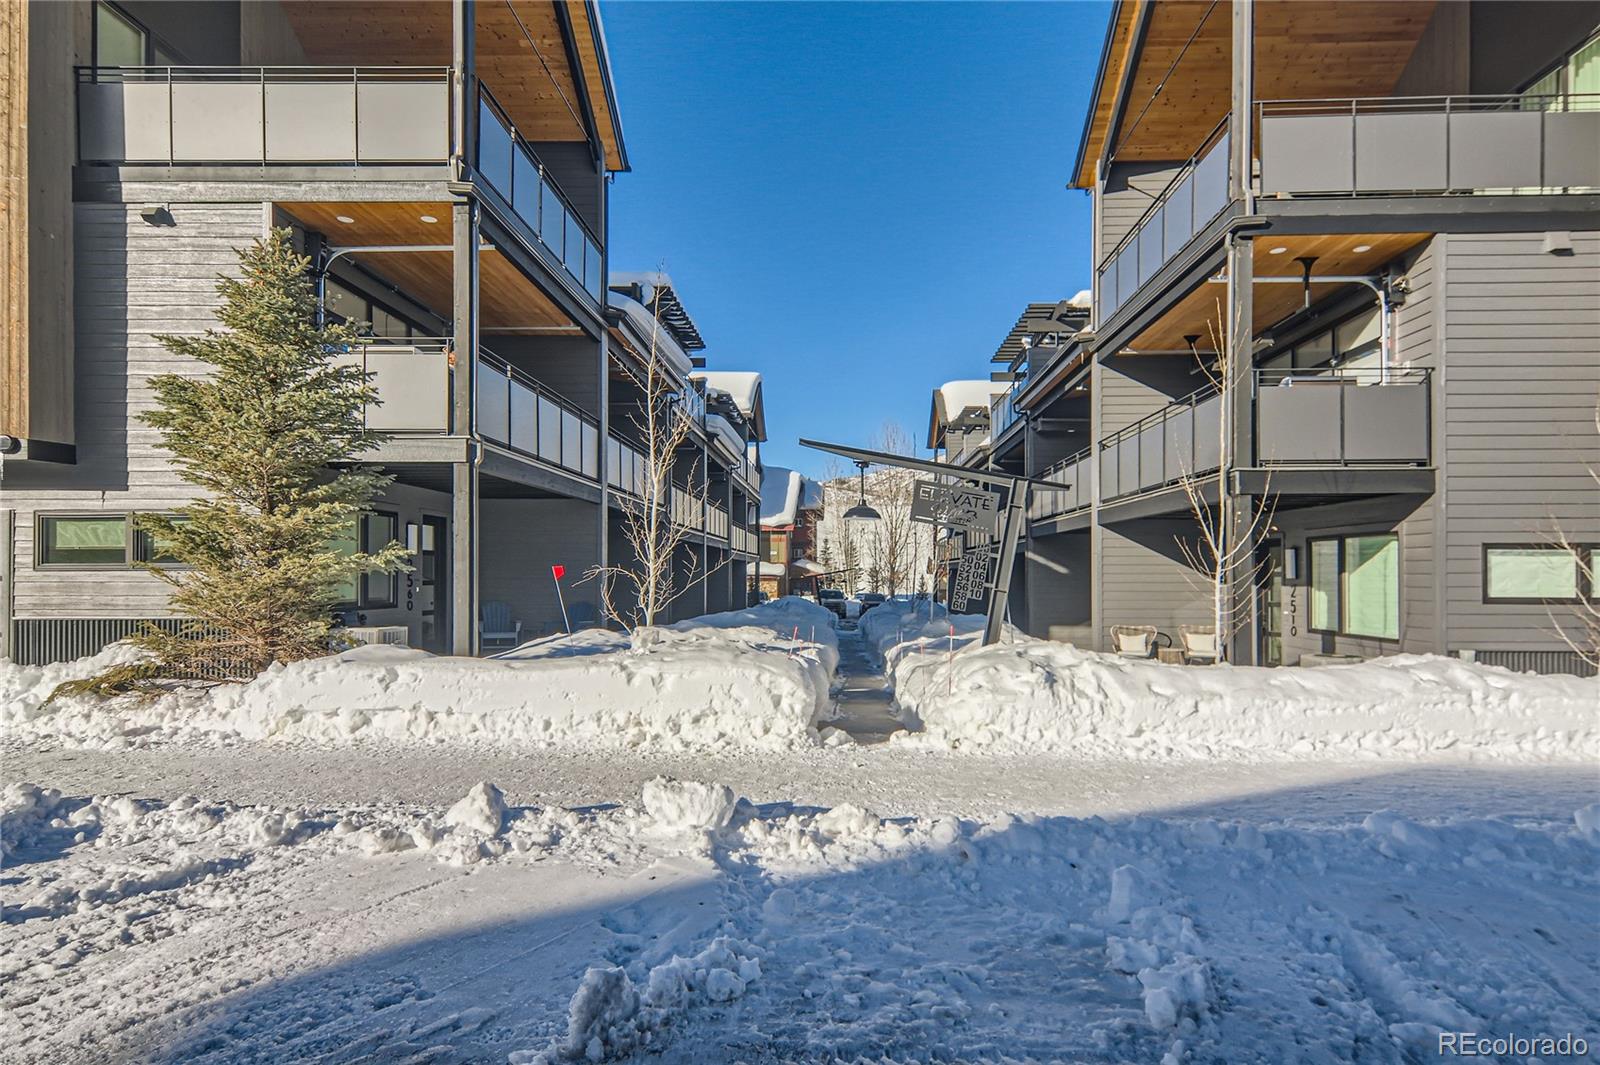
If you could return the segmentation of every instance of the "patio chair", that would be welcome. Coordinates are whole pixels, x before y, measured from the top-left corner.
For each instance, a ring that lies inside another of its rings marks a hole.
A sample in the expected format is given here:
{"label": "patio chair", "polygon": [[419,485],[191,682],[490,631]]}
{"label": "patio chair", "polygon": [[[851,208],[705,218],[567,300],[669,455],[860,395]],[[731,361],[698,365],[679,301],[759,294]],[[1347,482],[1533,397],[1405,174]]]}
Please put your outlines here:
{"label": "patio chair", "polygon": [[1150,659],[1156,657],[1161,635],[1153,625],[1112,625],[1109,629],[1113,653],[1123,657],[1138,659]]}
{"label": "patio chair", "polygon": [[507,603],[499,601],[485,601],[480,608],[480,640],[484,643],[505,640],[515,646],[521,643],[520,637],[522,628],[522,621],[513,621],[510,607]]}
{"label": "patio chair", "polygon": [[1180,625],[1179,630],[1185,664],[1215,664],[1219,659],[1219,644],[1215,627],[1210,625]]}

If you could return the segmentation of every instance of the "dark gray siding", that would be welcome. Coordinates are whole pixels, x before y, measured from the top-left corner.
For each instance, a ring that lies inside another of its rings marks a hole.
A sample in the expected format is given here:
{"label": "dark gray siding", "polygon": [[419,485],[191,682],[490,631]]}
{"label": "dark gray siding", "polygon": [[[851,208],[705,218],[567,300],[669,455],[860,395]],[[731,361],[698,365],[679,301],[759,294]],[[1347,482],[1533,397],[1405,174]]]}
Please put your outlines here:
{"label": "dark gray siding", "polygon": [[1212,618],[1212,604],[1205,577],[1186,564],[1179,542],[1180,537],[1193,537],[1194,522],[1186,519],[1143,519],[1107,526],[1101,530],[1099,566],[1101,573],[1100,633],[1095,634],[1106,650],[1104,630],[1113,625],[1151,624],[1169,635],[1177,646],[1179,624],[1209,624]]}
{"label": "dark gray siding", "polygon": [[38,569],[34,563],[34,525],[37,512],[59,510],[116,512],[169,509],[193,498],[194,492],[171,467],[155,433],[136,419],[153,404],[147,378],[158,373],[198,371],[199,364],[173,356],[153,338],[156,333],[195,334],[215,325],[217,276],[237,272],[236,250],[264,233],[266,213],[260,203],[173,204],[174,227],[152,227],[139,216],[139,204],[76,204],[74,216],[74,297],[77,386],[78,463],[74,466],[18,465],[6,470],[6,506],[16,508],[15,617],[147,617],[165,614],[166,586],[150,575],[135,571]]}
{"label": "dark gray siding", "polygon": [[1600,440],[1595,423],[1600,384],[1600,232],[1572,233],[1573,254],[1542,252],[1543,233],[1450,235],[1434,241],[1444,252],[1444,401],[1447,637],[1449,649],[1561,649],[1554,626],[1567,620],[1562,607],[1482,603],[1482,544],[1494,542],[1538,543],[1547,541],[1558,527],[1577,540],[1600,541],[1600,492],[1593,475],[1600,467]]}
{"label": "dark gray siding", "polygon": [[1101,234],[1100,247],[1102,257],[1107,256],[1131,229],[1169,183],[1181,167],[1180,163],[1154,165],[1148,169],[1142,166],[1128,173],[1114,172],[1108,181],[1101,199]]}

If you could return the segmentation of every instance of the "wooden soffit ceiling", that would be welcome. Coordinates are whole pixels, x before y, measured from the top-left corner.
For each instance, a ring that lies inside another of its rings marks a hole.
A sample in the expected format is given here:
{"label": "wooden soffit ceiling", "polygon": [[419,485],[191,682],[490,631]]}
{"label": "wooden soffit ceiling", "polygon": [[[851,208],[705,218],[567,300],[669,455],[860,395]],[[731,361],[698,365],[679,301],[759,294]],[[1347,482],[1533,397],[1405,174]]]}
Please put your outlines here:
{"label": "wooden soffit ceiling", "polygon": [[[1349,283],[1317,283],[1318,275],[1367,276],[1429,237],[1427,233],[1384,233],[1301,236],[1276,236],[1265,234],[1253,241],[1253,267],[1256,277],[1302,277],[1300,257],[1315,257],[1312,272],[1312,301],[1318,301],[1346,287]],[[1180,351],[1187,348],[1186,336],[1198,335],[1197,347],[1211,351],[1226,315],[1227,285],[1206,281],[1200,284],[1124,348],[1130,353]],[[1253,285],[1253,333],[1259,336],[1303,306],[1302,286],[1274,283]]]}
{"label": "wooden soffit ceiling", "polygon": [[[1109,28],[1105,68],[1097,85],[1074,185],[1092,188],[1096,160],[1113,156],[1122,161],[1182,161],[1190,156],[1231,107],[1231,3],[1207,0],[1126,0],[1118,4]],[[1341,0],[1337,4],[1268,0],[1255,5],[1255,96],[1258,100],[1384,96],[1391,94],[1435,8],[1438,0]],[[1116,100],[1125,77],[1129,79],[1119,125],[1112,131]],[[1141,15],[1145,23],[1142,37],[1137,31]]]}
{"label": "wooden soffit ceiling", "polygon": [[[474,5],[478,75],[528,141],[586,141],[585,111],[592,113],[610,170],[627,170],[625,147],[610,90],[611,77],[594,8],[580,0],[480,0]],[[314,64],[376,66],[449,66],[452,47],[450,0],[390,0],[381,4],[363,0],[320,0],[314,3],[290,3],[283,6],[309,61]],[[572,49],[578,60],[575,68],[569,57],[567,25],[571,27]]]}
{"label": "wooden soffit ceiling", "polygon": [[[424,249],[390,252],[355,252],[348,257],[444,319],[452,317],[454,275],[452,250],[451,203],[362,202],[288,202],[277,204],[305,227],[321,233],[333,247],[397,246]],[[580,329],[539,286],[497,250],[484,250],[480,256],[479,293],[480,328],[487,333],[582,333]]]}

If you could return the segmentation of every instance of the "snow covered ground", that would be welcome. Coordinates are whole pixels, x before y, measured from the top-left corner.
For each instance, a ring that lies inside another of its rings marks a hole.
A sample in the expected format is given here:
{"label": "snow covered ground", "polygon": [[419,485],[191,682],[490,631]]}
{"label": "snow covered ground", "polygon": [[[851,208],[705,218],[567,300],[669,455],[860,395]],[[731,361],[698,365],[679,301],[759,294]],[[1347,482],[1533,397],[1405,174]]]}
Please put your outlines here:
{"label": "snow covered ground", "polygon": [[296,740],[339,742],[356,738],[630,747],[648,745],[704,749],[730,746],[785,747],[818,742],[815,724],[829,709],[829,689],[839,656],[829,613],[806,600],[787,598],[751,608],[622,635],[596,631],[546,638],[489,659],[438,657],[416,649],[373,646],[271,669],[248,684],[172,694],[156,700],[124,699],[108,703],[86,698],[47,700],[62,680],[92,673],[129,652],[120,646],[80,663],[36,669],[0,665],[0,722],[10,734],[118,748],[157,741]]}
{"label": "snow covered ground", "polygon": [[1583,1037],[1588,1060],[1600,1060],[1600,794],[1592,682],[1530,678],[1431,659],[1319,670],[1188,669],[1120,662],[1031,641],[978,649],[976,618],[917,620],[878,606],[852,634],[888,661],[919,736],[866,746],[818,742],[840,646],[823,611],[790,601],[623,638],[599,633],[533,643],[481,664],[370,651],[280,672],[230,692],[148,706],[39,705],[68,670],[0,670],[0,848],[0,1062],[636,1062],[1416,1062],[1434,1059],[1440,1032]]}
{"label": "snow covered ground", "polygon": [[1524,674],[1437,656],[1391,656],[1358,664],[1315,668],[1189,667],[1126,659],[1017,635],[992,648],[977,647],[982,618],[934,616],[894,603],[863,620],[865,634],[888,665],[902,718],[912,729],[903,742],[1164,759],[1195,758],[1446,755],[1457,758],[1600,761],[1600,679]]}
{"label": "snow covered ground", "polygon": [[656,781],[623,804],[577,811],[503,805],[497,790],[483,785],[451,807],[252,808],[192,797],[166,803],[8,788],[3,805],[8,870],[4,960],[9,1061],[604,1061],[646,1050],[658,1061],[1050,1061],[1402,1062],[1431,1059],[1439,1032],[1600,1034],[1600,947],[1592,913],[1600,878],[1600,806],[1563,819],[1461,818],[1429,824],[1384,811],[1341,825],[1168,816],[1109,820],[1035,816],[883,818],[858,806],[751,805],[717,784]]}

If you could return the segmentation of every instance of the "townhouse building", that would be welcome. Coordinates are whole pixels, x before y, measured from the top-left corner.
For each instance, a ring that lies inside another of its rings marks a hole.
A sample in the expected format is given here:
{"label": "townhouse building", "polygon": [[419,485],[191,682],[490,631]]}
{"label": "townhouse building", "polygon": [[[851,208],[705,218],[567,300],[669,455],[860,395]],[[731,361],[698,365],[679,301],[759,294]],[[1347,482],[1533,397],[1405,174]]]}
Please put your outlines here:
{"label": "townhouse building", "polygon": [[1016,567],[1013,621],[1031,632],[1106,649],[1111,625],[1151,625],[1166,633],[1211,622],[1211,585],[1192,563],[1206,522],[1244,545],[1225,582],[1240,625],[1228,637],[1232,661],[1290,665],[1407,652],[1444,653],[1527,670],[1585,670],[1567,639],[1578,634],[1574,606],[1597,593],[1593,544],[1600,543],[1600,435],[1600,4],[1412,1],[1323,5],[1122,0],[1114,5],[1071,181],[1093,201],[1092,300],[1085,319],[1043,308],[1045,341],[1011,353],[1011,389],[993,405],[994,434],[981,459],[1061,485],[1033,492],[1026,563]]}
{"label": "townhouse building", "polygon": [[169,624],[163,584],[135,566],[149,557],[128,516],[179,507],[193,496],[138,415],[151,407],[150,375],[194,371],[153,339],[156,333],[196,333],[215,325],[216,277],[237,270],[236,251],[274,227],[287,227],[312,263],[323,315],[359,324],[367,339],[342,356],[369,371],[382,401],[366,417],[389,438],[366,456],[395,479],[351,538],[363,547],[398,539],[413,552],[411,574],[363,578],[349,591],[347,622],[400,630],[411,645],[461,654],[480,652],[486,604],[533,636],[562,625],[551,566],[565,567],[567,604],[575,625],[605,623],[596,584],[576,579],[599,563],[623,561],[615,527],[625,498],[638,494],[645,442],[634,425],[631,364],[650,356],[659,313],[678,408],[696,427],[678,462],[673,518],[692,530],[682,577],[706,585],[683,599],[709,607],[743,601],[743,582],[709,575],[741,572],[755,556],[751,422],[709,410],[688,354],[704,345],[667,279],[611,274],[607,252],[609,179],[630,169],[599,11],[585,0],[425,0],[415,3],[204,0],[186,4],[74,1],[4,6],[0,29],[5,48],[7,329],[0,350],[0,652],[26,663],[90,654],[149,619]]}

